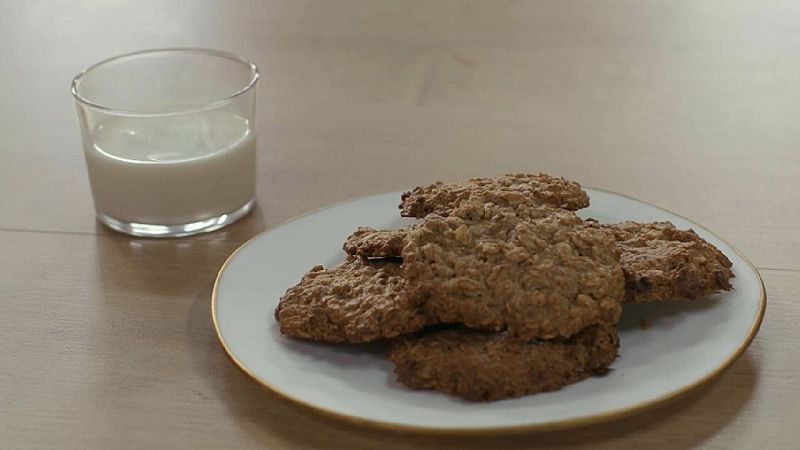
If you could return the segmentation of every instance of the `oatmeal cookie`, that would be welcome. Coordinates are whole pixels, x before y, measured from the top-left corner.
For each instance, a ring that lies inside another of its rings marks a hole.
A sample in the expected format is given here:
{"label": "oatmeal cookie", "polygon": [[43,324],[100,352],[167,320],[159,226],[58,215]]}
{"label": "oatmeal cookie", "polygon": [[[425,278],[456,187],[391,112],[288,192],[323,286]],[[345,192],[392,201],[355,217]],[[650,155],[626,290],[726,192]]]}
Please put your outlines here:
{"label": "oatmeal cookie", "polygon": [[[625,302],[638,303],[670,299],[681,300],[692,300],[732,288],[730,281],[733,276],[729,259],[715,247],[690,230],[677,230],[670,222],[650,223],[625,222],[609,225],[599,225],[591,221],[586,223],[613,232],[620,255],[620,261],[625,277]],[[390,230],[363,229],[360,234],[351,235],[345,248],[347,252],[365,256],[400,256],[406,240],[408,229]]]}
{"label": "oatmeal cookie", "polygon": [[407,229],[389,230],[378,230],[368,227],[359,227],[356,231],[349,236],[343,245],[343,249],[347,254],[368,257],[399,257],[406,242]]}
{"label": "oatmeal cookie", "polygon": [[700,237],[692,230],[677,230],[671,222],[642,223],[624,222],[616,224],[600,226],[614,233],[620,253],[620,259],[625,275],[626,292],[625,301],[635,303],[673,299],[681,299],[692,300],[718,292],[732,289],[730,281],[733,275],[731,262],[720,250]]}
{"label": "oatmeal cookie", "polygon": [[533,175],[529,174],[509,174],[490,178],[475,178],[464,182],[450,183],[437,182],[431,185],[416,188],[402,195],[400,207],[402,216],[420,218],[432,213],[444,216],[450,215],[451,211],[467,200],[478,197],[484,200],[498,205],[515,207],[522,204],[535,205],[544,205],[571,210],[577,210],[589,206],[589,197],[576,182],[544,174]]}
{"label": "oatmeal cookie", "polygon": [[499,331],[507,329],[512,336],[525,339],[567,337],[590,325],[602,323],[616,323],[621,311],[620,303],[624,295],[624,283],[613,236],[605,230],[574,224],[569,215],[559,214],[537,219],[522,220],[512,213],[502,213],[478,220],[466,220],[459,217],[427,216],[421,224],[408,232],[406,245],[402,249],[403,273],[409,293],[421,304],[433,323],[461,323],[471,328]]}
{"label": "oatmeal cookie", "polygon": [[299,284],[289,289],[281,299],[275,311],[275,318],[279,322],[281,333],[293,337],[330,342],[348,342],[357,343],[395,336],[420,330],[425,326],[426,321],[418,303],[406,295],[400,264],[398,260],[384,260],[374,261],[363,258],[351,258],[332,269],[315,266],[303,277]]}
{"label": "oatmeal cookie", "polygon": [[585,329],[570,338],[559,338],[551,340],[521,340],[512,338],[506,332],[494,333],[461,328],[428,332],[420,335],[403,336],[392,341],[389,357],[394,363],[398,381],[413,389],[433,389],[473,401],[489,401],[558,389],[596,374],[604,374],[618,355],[619,340],[614,325],[596,325]]}
{"label": "oatmeal cookie", "polygon": [[[543,205],[520,205],[516,207],[504,206],[485,201],[481,198],[471,198],[452,210],[449,215],[473,222],[474,227],[486,226],[494,215],[513,215],[523,219],[539,219],[556,217],[560,223],[566,226],[583,224],[582,220],[572,212]],[[411,225],[405,228],[390,230],[379,230],[368,227],[360,227],[348,237],[343,245],[343,249],[347,254],[368,257],[401,257],[402,250],[407,241],[408,232],[418,226]]]}

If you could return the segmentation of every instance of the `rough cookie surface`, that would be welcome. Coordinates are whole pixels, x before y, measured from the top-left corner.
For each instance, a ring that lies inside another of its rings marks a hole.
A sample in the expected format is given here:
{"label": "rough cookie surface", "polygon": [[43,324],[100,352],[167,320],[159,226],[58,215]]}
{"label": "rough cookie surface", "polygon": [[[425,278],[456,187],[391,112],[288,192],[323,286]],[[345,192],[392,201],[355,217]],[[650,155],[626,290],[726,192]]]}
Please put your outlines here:
{"label": "rough cookie surface", "polygon": [[393,341],[389,356],[394,363],[398,381],[413,389],[433,389],[474,401],[490,401],[557,389],[596,374],[606,373],[608,366],[617,358],[619,341],[614,326],[591,326],[570,338],[562,338],[546,341],[526,341],[512,338],[505,332],[497,333],[476,331],[463,328],[432,332],[418,336],[404,336]]}
{"label": "rough cookie surface", "polygon": [[644,223],[624,222],[617,224],[600,226],[614,233],[620,253],[620,260],[625,274],[626,292],[625,301],[635,303],[673,299],[696,299],[721,291],[727,291],[732,288],[730,281],[733,276],[730,260],[717,248],[700,237],[693,230],[678,230],[669,222]]}
{"label": "rough cookie surface", "polygon": [[[457,217],[474,222],[476,227],[482,226],[477,222],[486,221],[497,214],[511,214],[523,219],[539,219],[557,216],[561,224],[568,225],[578,225],[584,222],[573,212],[542,205],[520,205],[516,207],[503,206],[484,202],[480,199],[473,198],[460,205],[450,212],[450,216]],[[418,225],[411,225],[405,228],[392,230],[379,230],[368,227],[360,227],[348,237],[343,246],[343,250],[348,254],[369,257],[401,257],[402,250],[407,241],[409,230],[413,229]]]}
{"label": "rough cookie surface", "polygon": [[350,255],[354,255],[370,257],[399,257],[405,244],[406,237],[407,233],[407,229],[389,230],[378,230],[368,227],[359,227],[355,232],[348,237],[343,246],[343,250]]}
{"label": "rough cookie surface", "polygon": [[[670,222],[650,223],[625,222],[611,225],[599,225],[590,221],[586,223],[605,229],[614,234],[620,255],[620,261],[625,277],[625,302],[638,303],[670,299],[681,300],[690,300],[732,289],[730,281],[733,276],[729,259],[715,247],[689,230],[677,230]],[[407,230],[370,230],[360,235],[353,234],[349,239],[349,246],[344,250],[357,249],[360,256],[400,256],[406,239]]]}
{"label": "rough cookie surface", "polygon": [[335,267],[327,270],[320,266],[313,267],[295,287],[290,288],[281,299],[275,311],[275,318],[279,322],[281,333],[289,336],[327,342],[364,342],[417,331],[425,327],[426,321],[419,304],[406,295],[399,262],[395,260],[370,261],[365,258],[351,258]]}
{"label": "rough cookie surface", "polygon": [[428,186],[418,187],[402,195],[400,207],[402,216],[421,218],[433,213],[443,216],[450,215],[451,211],[467,200],[478,198],[502,206],[516,206],[521,204],[536,205],[545,205],[572,210],[577,210],[589,206],[589,197],[576,182],[544,174],[533,175],[529,174],[511,174],[488,178],[475,178],[464,182],[452,183],[438,182]]}
{"label": "rough cookie surface", "polygon": [[522,220],[514,214],[502,213],[478,220],[430,215],[417,227],[408,232],[407,243],[402,251],[404,277],[411,296],[418,300],[433,322],[462,323],[471,328],[500,331],[507,328],[511,335],[524,339],[539,338],[567,337],[590,325],[602,323],[616,323],[621,311],[620,303],[624,295],[624,283],[613,236],[606,231],[575,224],[574,213],[564,213],[537,219]]}

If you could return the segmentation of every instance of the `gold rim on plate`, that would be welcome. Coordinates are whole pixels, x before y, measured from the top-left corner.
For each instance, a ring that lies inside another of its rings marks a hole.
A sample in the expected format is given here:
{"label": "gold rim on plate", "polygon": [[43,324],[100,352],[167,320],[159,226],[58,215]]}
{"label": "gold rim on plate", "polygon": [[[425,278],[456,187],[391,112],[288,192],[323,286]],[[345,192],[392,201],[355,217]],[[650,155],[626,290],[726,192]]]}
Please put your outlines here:
{"label": "gold rim on plate", "polygon": [[211,313],[214,330],[218,340],[229,359],[240,369],[258,384],[287,401],[329,417],[356,425],[365,425],[376,428],[402,432],[408,431],[427,434],[464,435],[492,435],[536,431],[549,431],[600,423],[629,416],[649,408],[677,398],[711,381],[733,364],[744,352],[758,332],[765,313],[767,298],[763,280],[757,268],[745,255],[729,242],[706,227],[680,214],[627,195],[603,189],[584,187],[588,189],[624,197],[670,213],[696,225],[726,244],[752,269],[758,280],[760,289],[759,308],[747,334],[733,353],[717,367],[696,382],[649,400],[607,412],[570,419],[511,426],[473,427],[466,428],[452,427],[426,427],[367,419],[340,413],[336,411],[299,400],[262,380],[240,361],[235,356],[221,335],[216,311],[218,286],[222,275],[230,261],[236,256],[239,251],[262,235],[286,224],[321,211],[337,207],[343,204],[370,197],[366,196],[334,203],[293,217],[260,233],[242,244],[228,257],[221,267],[215,280],[211,297]]}

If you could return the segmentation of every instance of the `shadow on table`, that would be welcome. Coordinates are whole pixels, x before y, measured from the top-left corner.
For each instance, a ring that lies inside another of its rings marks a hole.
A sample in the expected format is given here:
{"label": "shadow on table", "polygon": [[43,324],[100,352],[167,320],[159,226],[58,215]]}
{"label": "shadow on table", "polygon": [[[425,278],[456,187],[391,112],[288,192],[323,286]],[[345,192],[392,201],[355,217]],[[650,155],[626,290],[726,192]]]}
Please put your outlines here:
{"label": "shadow on table", "polygon": [[130,236],[110,230],[97,221],[97,260],[101,286],[108,302],[115,302],[116,293],[122,290],[141,295],[143,303],[155,298],[171,298],[191,300],[196,292],[204,288],[207,283],[213,283],[217,273],[224,262],[237,247],[255,235],[264,228],[265,224],[260,207],[257,205],[249,215],[228,227],[209,233],[180,238],[146,238]]}
{"label": "shadow on table", "polygon": [[[228,361],[219,368],[221,400],[247,436],[262,446],[284,445],[288,447],[313,448],[430,448],[566,448],[586,445],[615,447],[624,446],[641,446],[651,443],[655,433],[682,448],[700,445],[733,420],[748,402],[758,379],[758,369],[746,353],[728,371],[709,383],[662,405],[622,419],[560,431],[532,432],[478,436],[427,435],[408,432],[383,430],[354,424],[327,417],[281,398],[258,384]],[[220,347],[210,364],[216,365],[227,358]]]}

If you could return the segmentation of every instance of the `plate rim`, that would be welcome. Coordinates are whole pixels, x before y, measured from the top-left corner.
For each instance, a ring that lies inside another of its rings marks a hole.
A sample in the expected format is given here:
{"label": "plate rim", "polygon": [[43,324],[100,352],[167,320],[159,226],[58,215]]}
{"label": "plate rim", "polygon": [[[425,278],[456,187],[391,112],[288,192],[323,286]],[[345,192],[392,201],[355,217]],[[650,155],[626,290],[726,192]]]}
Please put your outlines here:
{"label": "plate rim", "polygon": [[227,266],[241,250],[264,234],[307,216],[348,203],[395,192],[390,191],[341,200],[294,216],[260,232],[237,247],[226,259],[220,268],[214,282],[211,294],[211,317],[215,335],[225,354],[238,368],[259,385],[288,403],[313,411],[327,417],[355,425],[364,425],[379,429],[401,432],[413,432],[421,434],[491,436],[503,434],[539,431],[551,431],[602,423],[629,416],[680,397],[710,382],[724,372],[745,352],[760,329],[766,311],[767,295],[763,279],[757,267],[735,246],[715,232],[696,221],[676,212],[629,195],[605,189],[587,186],[583,188],[615,195],[639,202],[673,214],[700,227],[730,247],[754,272],[759,284],[759,305],[757,313],[746,335],[732,353],[714,369],[706,374],[697,381],[652,399],[602,413],[573,418],[519,425],[474,427],[431,427],[401,424],[379,420],[367,419],[316,405],[296,398],[261,379],[235,356],[223,337],[221,333],[217,316],[217,293],[220,280]]}

